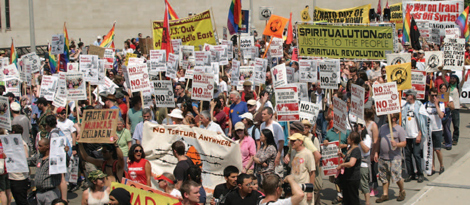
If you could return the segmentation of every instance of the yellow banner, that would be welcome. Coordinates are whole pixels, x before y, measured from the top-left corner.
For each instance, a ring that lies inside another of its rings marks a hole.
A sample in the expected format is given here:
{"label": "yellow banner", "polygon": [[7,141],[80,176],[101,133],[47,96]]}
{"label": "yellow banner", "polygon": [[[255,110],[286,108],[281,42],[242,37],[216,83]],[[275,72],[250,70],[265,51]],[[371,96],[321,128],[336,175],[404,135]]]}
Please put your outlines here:
{"label": "yellow banner", "polygon": [[320,25],[302,25],[298,25],[298,32],[299,56],[310,56],[336,58],[350,58],[373,59],[386,59],[386,51],[393,51],[393,27],[365,26],[342,26]]}
{"label": "yellow banner", "polygon": [[369,17],[369,11],[371,7],[370,3],[369,5],[365,5],[357,7],[339,10],[333,10],[316,7],[315,6],[314,17],[314,21],[321,21],[325,20],[329,22],[330,23],[368,23],[370,22]]}
{"label": "yellow banner", "polygon": [[311,18],[309,12],[309,8],[307,7],[300,12],[301,16],[301,20],[304,22],[312,21],[311,20]]}
{"label": "yellow banner", "polygon": [[153,193],[150,191],[144,190],[130,186],[122,184],[116,182],[112,182],[111,186],[111,190],[113,190],[117,188],[122,188],[126,190],[130,193],[131,197],[131,204],[135,204],[156,205],[158,204],[173,205],[179,202],[179,200],[174,198],[155,193]]}
{"label": "yellow banner", "polygon": [[411,81],[412,76],[411,75],[411,61],[410,63],[396,64],[397,65],[386,66],[387,83],[388,82],[396,82],[397,84],[397,89],[400,90],[405,90],[410,89],[412,88]]}
{"label": "yellow banner", "polygon": [[[199,14],[189,17],[179,19],[175,20],[170,20],[170,34],[172,39],[181,39],[183,45],[191,45],[195,47],[195,50],[199,50],[199,45],[204,45],[205,43],[213,45],[216,45],[216,42],[212,26],[210,10],[207,10]],[[161,43],[163,27],[163,21],[161,20],[159,21],[154,21],[152,25],[154,44],[154,49],[161,49]]]}
{"label": "yellow banner", "polygon": [[403,29],[403,16],[402,7],[402,3],[396,3],[398,4],[393,4],[389,6],[390,8],[391,15],[390,17],[390,21],[391,23],[395,23],[396,27],[396,30],[401,29]]}

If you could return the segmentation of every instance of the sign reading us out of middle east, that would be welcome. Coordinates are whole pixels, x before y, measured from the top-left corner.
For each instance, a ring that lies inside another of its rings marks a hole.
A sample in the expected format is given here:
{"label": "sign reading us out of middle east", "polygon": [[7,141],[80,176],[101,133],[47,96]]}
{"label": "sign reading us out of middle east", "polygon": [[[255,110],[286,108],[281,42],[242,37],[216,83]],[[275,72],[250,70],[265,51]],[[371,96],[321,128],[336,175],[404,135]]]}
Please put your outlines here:
{"label": "sign reading us out of middle east", "polygon": [[392,27],[364,26],[343,26],[321,25],[302,25],[298,25],[298,30],[299,56],[310,56],[336,58],[349,58],[372,59],[386,59],[386,53],[393,52],[393,33],[394,31]]}
{"label": "sign reading us out of middle east", "polygon": [[404,90],[411,89],[411,63],[405,63],[403,64],[399,64],[388,66],[386,66],[387,83],[388,82],[396,82],[398,90]]}

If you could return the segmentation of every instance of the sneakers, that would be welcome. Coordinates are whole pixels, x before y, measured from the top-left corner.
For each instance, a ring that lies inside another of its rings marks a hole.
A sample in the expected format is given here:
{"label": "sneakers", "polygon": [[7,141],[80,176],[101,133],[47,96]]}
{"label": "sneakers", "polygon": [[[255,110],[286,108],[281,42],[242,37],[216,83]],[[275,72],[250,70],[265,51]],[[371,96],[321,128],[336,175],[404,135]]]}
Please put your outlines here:
{"label": "sneakers", "polygon": [[415,176],[409,176],[403,180],[405,181],[403,182],[410,182],[412,180],[416,179]]}
{"label": "sneakers", "polygon": [[376,199],[376,203],[381,203],[389,200],[389,199],[388,195],[382,195],[380,198]]}
{"label": "sneakers", "polygon": [[418,178],[417,182],[418,180],[418,183],[422,183],[424,180],[424,175],[419,175]]}
{"label": "sneakers", "polygon": [[454,146],[455,146],[459,143],[457,141],[453,141],[452,144]]}
{"label": "sneakers", "polygon": [[443,167],[441,167],[439,173],[439,175],[443,173],[445,170],[445,168]]}
{"label": "sneakers", "polygon": [[370,196],[374,196],[378,195],[378,193],[377,189],[375,189],[371,188],[370,191]]}
{"label": "sneakers", "polygon": [[397,201],[403,201],[405,199],[406,195],[406,194],[405,190],[402,190],[399,195],[397,199]]}

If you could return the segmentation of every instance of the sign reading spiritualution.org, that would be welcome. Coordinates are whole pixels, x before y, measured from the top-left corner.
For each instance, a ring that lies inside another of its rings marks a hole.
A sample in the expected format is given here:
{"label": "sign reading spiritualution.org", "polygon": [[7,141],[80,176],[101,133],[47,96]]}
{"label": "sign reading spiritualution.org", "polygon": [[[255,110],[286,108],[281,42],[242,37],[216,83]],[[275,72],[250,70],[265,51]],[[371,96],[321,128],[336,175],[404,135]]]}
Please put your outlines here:
{"label": "sign reading spiritualution.org", "polygon": [[386,51],[393,51],[393,27],[367,26],[343,26],[321,25],[298,25],[299,49],[300,56],[311,56],[335,58],[350,58],[373,59],[386,59]]}

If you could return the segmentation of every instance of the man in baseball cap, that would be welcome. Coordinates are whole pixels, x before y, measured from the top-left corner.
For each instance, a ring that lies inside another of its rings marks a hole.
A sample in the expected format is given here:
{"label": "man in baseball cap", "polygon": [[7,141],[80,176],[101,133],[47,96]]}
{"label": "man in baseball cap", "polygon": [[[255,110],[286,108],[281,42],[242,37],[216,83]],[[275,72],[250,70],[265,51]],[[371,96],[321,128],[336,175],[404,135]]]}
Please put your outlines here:
{"label": "man in baseball cap", "polygon": [[257,98],[257,97],[256,93],[252,91],[252,82],[251,82],[248,80],[246,80],[243,84],[243,91],[241,93],[241,100],[244,102],[246,102],[245,95],[249,93],[253,94],[253,99],[256,100]]}
{"label": "man in baseball cap", "polygon": [[13,102],[17,102],[16,98],[15,100],[15,95],[11,92],[9,92],[5,94],[4,97],[8,97],[9,103],[12,104]]}
{"label": "man in baseball cap", "polygon": [[[316,163],[319,163],[320,161],[321,155],[318,150],[315,146],[311,138],[307,137],[306,136],[304,140],[301,140],[304,142],[304,146],[310,151],[312,152],[315,158]],[[291,135],[296,134],[303,134],[304,130],[305,129],[303,124],[300,121],[290,122],[290,133]],[[295,153],[291,153],[294,151],[295,152],[291,146],[289,150],[284,159],[284,161],[287,165],[291,160],[291,156],[295,156]]]}
{"label": "man in baseball cap", "polygon": [[[309,183],[315,183],[315,171],[316,169],[314,156],[313,156],[312,152],[305,148],[304,143],[307,138],[303,135],[299,133],[295,133],[288,137],[291,148],[296,151],[296,153],[291,164],[292,174],[296,182],[300,184]],[[310,193],[306,193],[302,204],[307,204],[307,202],[313,201],[313,192],[308,192]]]}

